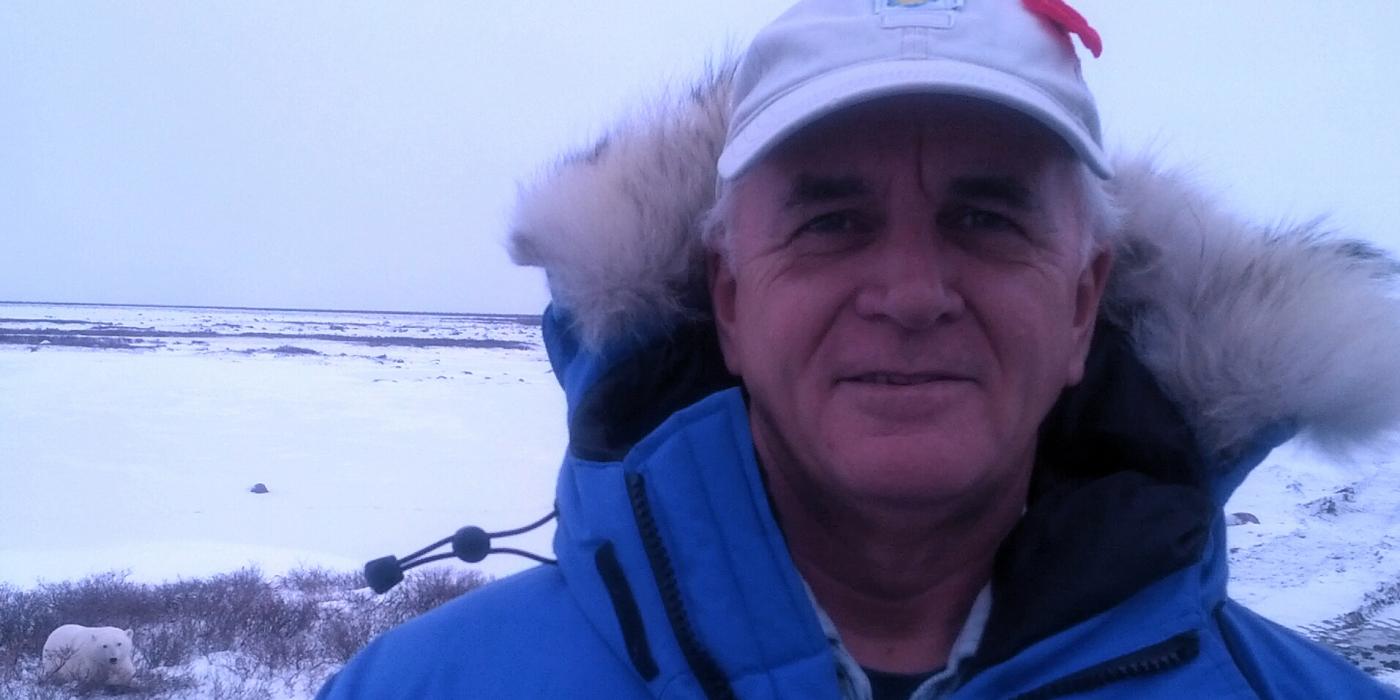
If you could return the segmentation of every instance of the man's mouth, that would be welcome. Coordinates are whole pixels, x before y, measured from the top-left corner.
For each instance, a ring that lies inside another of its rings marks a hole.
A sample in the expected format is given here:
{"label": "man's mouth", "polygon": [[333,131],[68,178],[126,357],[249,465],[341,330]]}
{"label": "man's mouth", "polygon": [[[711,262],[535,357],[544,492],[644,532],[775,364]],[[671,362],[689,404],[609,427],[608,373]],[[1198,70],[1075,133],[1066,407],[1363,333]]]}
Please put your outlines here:
{"label": "man's mouth", "polygon": [[845,381],[884,386],[911,386],[955,379],[949,375],[930,373],[903,373],[878,372],[874,373],[867,373],[850,377]]}

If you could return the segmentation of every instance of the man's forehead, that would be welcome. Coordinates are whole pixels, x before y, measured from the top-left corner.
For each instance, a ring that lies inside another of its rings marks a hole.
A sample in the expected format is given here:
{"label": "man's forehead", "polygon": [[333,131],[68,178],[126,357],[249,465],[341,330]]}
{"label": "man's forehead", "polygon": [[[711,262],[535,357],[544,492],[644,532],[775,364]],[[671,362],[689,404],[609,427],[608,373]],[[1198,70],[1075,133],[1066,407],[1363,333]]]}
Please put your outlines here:
{"label": "man's forehead", "polygon": [[801,145],[786,153],[776,153],[752,173],[764,182],[768,198],[788,209],[810,203],[879,195],[898,177],[915,177],[927,192],[955,197],[999,200],[1022,209],[1035,209],[1042,190],[1053,186],[1050,181],[1069,174],[1073,159],[1058,152],[1032,146],[1021,148],[995,137],[976,144],[957,139],[947,144],[936,139],[905,139],[888,144],[866,143],[853,139]]}

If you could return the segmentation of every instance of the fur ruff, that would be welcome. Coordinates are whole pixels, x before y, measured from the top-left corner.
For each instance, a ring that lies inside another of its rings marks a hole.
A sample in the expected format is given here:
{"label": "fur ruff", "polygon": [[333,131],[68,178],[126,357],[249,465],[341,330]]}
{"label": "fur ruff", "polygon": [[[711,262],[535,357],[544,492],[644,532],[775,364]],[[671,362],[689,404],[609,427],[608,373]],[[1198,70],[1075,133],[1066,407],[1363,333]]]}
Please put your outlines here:
{"label": "fur ruff", "polygon": [[[1400,425],[1400,304],[1394,294],[1400,267],[1371,245],[1325,233],[1317,223],[1270,229],[1236,219],[1178,173],[1158,171],[1148,159],[1118,159],[1112,190],[1126,215],[1117,238],[1117,257],[1102,313],[1129,331],[1139,357],[1190,419],[1206,455],[1228,455],[1247,447],[1262,429],[1290,424],[1319,444],[1339,452],[1375,445]],[[545,268],[554,302],[571,314],[580,342],[595,350],[616,339],[660,331],[706,313],[705,269],[698,222],[714,199],[715,166],[727,125],[730,71],[718,69],[694,89],[626,119],[591,150],[563,159],[519,193],[509,244],[515,262]]]}

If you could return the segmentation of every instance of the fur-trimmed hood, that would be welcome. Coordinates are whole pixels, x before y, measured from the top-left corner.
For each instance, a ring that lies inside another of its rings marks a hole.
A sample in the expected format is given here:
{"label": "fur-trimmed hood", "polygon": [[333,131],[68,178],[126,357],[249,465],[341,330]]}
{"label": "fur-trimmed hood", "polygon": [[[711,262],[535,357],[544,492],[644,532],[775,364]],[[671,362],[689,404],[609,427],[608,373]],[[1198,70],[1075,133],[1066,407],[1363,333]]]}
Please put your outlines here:
{"label": "fur-trimmed hood", "polygon": [[[1400,304],[1394,295],[1400,267],[1372,245],[1327,233],[1318,223],[1272,229],[1239,220],[1180,174],[1160,171],[1146,158],[1119,158],[1111,190],[1126,214],[1117,239],[1117,257],[1101,316],[1125,331],[1137,356],[1186,417],[1202,454],[1211,460],[1255,447],[1262,434],[1297,431],[1334,451],[1373,446],[1400,424]],[[625,119],[590,150],[566,157],[520,191],[509,246],[515,262],[545,268],[555,306],[565,311],[583,351],[599,352],[617,342],[658,334],[705,315],[704,253],[699,234],[699,219],[713,202],[716,163],[727,125],[729,73],[720,70],[688,93],[671,97]]]}

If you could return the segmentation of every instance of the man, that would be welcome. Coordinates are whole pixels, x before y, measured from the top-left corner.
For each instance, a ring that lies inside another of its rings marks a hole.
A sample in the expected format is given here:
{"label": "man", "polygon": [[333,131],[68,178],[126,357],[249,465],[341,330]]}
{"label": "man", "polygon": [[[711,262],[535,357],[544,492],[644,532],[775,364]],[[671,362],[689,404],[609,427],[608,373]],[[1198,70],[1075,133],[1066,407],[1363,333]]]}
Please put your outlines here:
{"label": "man", "polygon": [[804,0],[762,32],[736,68],[653,122],[627,125],[523,195],[512,247],[518,260],[547,268],[555,301],[545,316],[545,342],[568,399],[570,442],[558,487],[557,561],[481,589],[377,640],[326,687],[323,697],[1007,698],[1384,697],[1389,692],[1338,658],[1229,600],[1221,503],[1268,450],[1301,429],[1342,443],[1367,440],[1400,419],[1394,369],[1383,350],[1400,329],[1381,261],[1365,247],[1304,235],[1268,237],[1223,215],[1176,179],[1104,157],[1093,99],[1081,79],[1070,32],[1097,51],[1095,32],[1066,5],[1045,0]]}

